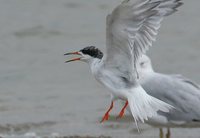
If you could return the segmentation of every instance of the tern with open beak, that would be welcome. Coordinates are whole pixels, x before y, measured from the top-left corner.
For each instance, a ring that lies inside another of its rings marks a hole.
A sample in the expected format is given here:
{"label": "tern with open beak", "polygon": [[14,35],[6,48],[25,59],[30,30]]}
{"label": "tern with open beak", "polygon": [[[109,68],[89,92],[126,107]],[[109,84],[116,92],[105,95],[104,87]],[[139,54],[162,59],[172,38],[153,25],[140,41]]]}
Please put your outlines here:
{"label": "tern with open beak", "polygon": [[114,105],[114,101],[118,99],[126,101],[124,106],[119,114],[119,117],[122,117],[127,106],[129,106],[133,117],[136,123],[138,129],[137,121],[143,122],[152,116],[156,116],[158,110],[165,112],[169,112],[169,110],[174,108],[170,105],[147,94],[138,81],[139,74],[137,73],[137,69],[136,65],[139,59],[147,50],[152,44],[155,40],[162,21],[166,16],[173,14],[182,3],[181,0],[125,0],[118,6],[114,9],[112,13],[107,16],[106,39],[106,51],[104,55],[97,47],[91,46],[84,48],[76,52],[67,53],[64,55],[76,55],[80,57],[65,61],[67,62],[78,61],[82,61],[88,63],[90,67],[92,73],[98,82],[99,82],[109,89],[111,92],[111,104],[108,110],[105,114],[101,121],[102,122],[109,119],[109,113]]}

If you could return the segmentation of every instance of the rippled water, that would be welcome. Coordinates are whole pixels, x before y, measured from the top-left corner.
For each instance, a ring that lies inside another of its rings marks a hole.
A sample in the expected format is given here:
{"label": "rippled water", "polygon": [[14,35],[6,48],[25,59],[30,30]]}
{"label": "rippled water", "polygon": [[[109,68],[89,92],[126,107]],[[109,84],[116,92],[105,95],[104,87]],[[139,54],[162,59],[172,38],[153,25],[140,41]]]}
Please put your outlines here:
{"label": "rippled water", "polygon": [[[135,126],[132,122],[132,118],[128,116],[121,120],[116,120],[114,116],[120,111],[116,104],[116,108],[112,113],[113,116],[110,121],[100,125],[99,121],[110,102],[108,91],[96,82],[90,73],[87,65],[79,62],[68,64],[63,64],[66,59],[63,55],[65,52],[77,50],[89,45],[95,45],[104,50],[105,40],[105,16],[121,1],[119,0],[38,0],[1,0],[0,3],[0,105],[0,134],[5,137],[12,137],[53,136],[57,135],[62,136],[75,136],[73,135],[86,136],[135,137],[158,137],[158,130],[148,125],[140,124],[141,134],[138,134]],[[156,70],[165,73],[180,73],[200,83],[200,77],[199,73],[200,67],[200,28],[199,7],[200,1],[194,0],[184,1],[185,5],[177,13],[165,20],[162,26],[158,40],[148,53],[152,59]],[[200,137],[200,129],[172,129],[172,137]]]}

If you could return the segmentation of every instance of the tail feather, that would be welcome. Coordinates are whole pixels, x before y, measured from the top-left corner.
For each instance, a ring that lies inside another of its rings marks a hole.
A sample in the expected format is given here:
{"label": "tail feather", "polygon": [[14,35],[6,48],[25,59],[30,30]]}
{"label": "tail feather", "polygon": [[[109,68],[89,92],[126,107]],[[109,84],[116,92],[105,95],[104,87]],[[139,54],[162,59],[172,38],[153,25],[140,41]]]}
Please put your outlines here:
{"label": "tail feather", "polygon": [[131,89],[130,95],[128,97],[129,107],[136,123],[136,126],[139,132],[137,121],[140,121],[144,123],[145,120],[149,120],[147,119],[150,118],[154,116],[158,116],[157,111],[169,112],[171,110],[169,109],[174,109],[174,107],[166,103],[151,96],[146,93],[144,89],[140,86],[139,87]]}

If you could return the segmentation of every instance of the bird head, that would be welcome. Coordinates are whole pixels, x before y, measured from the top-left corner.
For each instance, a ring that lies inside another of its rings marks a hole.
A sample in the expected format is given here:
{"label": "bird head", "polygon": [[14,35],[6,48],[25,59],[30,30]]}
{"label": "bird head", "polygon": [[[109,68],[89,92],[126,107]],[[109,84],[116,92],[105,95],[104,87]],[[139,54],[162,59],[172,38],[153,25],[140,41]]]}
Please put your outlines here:
{"label": "bird head", "polygon": [[95,59],[102,59],[103,55],[103,53],[97,48],[93,46],[90,46],[86,47],[78,51],[74,52],[72,52],[64,54],[65,55],[77,55],[80,57],[72,59],[65,62],[66,63],[68,63],[74,61],[81,61],[89,63],[93,61]]}

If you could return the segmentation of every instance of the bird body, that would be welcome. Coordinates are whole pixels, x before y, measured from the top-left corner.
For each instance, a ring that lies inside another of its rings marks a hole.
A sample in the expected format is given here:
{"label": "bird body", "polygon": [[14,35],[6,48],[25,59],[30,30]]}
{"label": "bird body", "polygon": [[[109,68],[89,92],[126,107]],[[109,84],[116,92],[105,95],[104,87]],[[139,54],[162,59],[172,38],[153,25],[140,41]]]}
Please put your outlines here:
{"label": "bird body", "polygon": [[135,120],[137,121],[139,120],[143,122],[149,118],[147,117],[151,117],[156,115],[156,111],[161,110],[165,112],[167,112],[173,107],[151,96],[149,96],[139,84],[136,80],[128,82],[123,76],[119,76],[112,71],[108,70],[104,68],[104,64],[99,61],[97,63],[95,62],[91,65],[91,69],[93,74],[97,80],[98,81],[108,88],[109,88],[112,93],[111,98],[112,101],[119,99],[124,100],[128,100],[130,107],[132,110]]}

